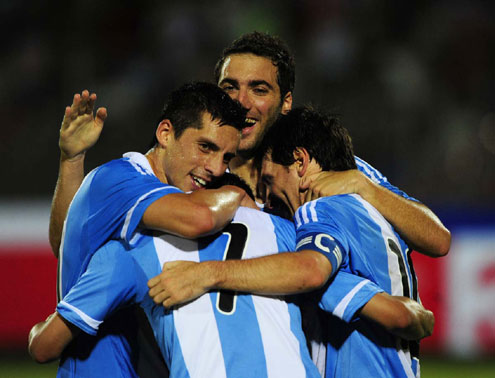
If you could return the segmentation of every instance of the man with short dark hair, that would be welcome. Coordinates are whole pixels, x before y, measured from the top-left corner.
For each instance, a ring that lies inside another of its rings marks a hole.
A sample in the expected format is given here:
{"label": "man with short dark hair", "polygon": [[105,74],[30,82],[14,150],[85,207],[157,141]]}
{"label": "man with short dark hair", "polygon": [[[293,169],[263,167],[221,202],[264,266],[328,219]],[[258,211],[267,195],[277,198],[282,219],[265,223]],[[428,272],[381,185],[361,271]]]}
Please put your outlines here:
{"label": "man with short dark hair", "polygon": [[[192,83],[182,87],[172,93],[164,109],[155,133],[156,143],[145,155],[134,152],[125,154],[123,158],[111,161],[91,171],[86,177],[71,203],[65,223],[59,259],[58,292],[60,301],[84,273],[94,252],[109,240],[121,240],[129,249],[138,241],[142,229],[166,232],[188,238],[195,238],[219,231],[231,220],[237,208],[245,198],[245,192],[237,187],[227,186],[218,189],[197,191],[224,173],[231,158],[235,155],[245,118],[244,110],[215,85],[207,83]],[[59,370],[59,376],[111,376],[114,371],[122,371],[124,375],[132,376],[136,374],[132,359],[133,345],[128,345],[134,340],[133,317],[119,311],[101,330],[96,340],[82,335],[64,351]],[[91,97],[87,92],[81,97],[86,98],[86,104],[76,97],[73,106],[66,110],[62,128],[69,128],[80,122],[80,127],[93,123]],[[31,339],[54,323],[63,328],[66,321],[57,313],[49,321],[38,324],[31,333]],[[98,109],[97,118],[107,113],[105,109]],[[183,192],[194,191],[190,195]]]}
{"label": "man with short dark hair", "polygon": [[[257,195],[259,200],[264,201],[263,185],[259,186],[259,170],[253,157],[258,145],[279,114],[286,114],[292,107],[292,99],[295,81],[295,70],[294,59],[287,46],[280,38],[259,32],[245,33],[224,50],[215,67],[215,79],[218,85],[247,110],[247,122],[249,127],[244,130],[240,143],[238,156],[230,162],[229,169],[243,178]],[[308,197],[321,195],[326,196],[350,193],[359,194],[377,208],[381,213],[417,251],[435,257],[446,255],[450,246],[450,233],[432,211],[424,205],[389,183],[386,177],[362,159],[356,157],[357,169],[341,172],[323,172],[307,178],[303,188],[308,190]]]}

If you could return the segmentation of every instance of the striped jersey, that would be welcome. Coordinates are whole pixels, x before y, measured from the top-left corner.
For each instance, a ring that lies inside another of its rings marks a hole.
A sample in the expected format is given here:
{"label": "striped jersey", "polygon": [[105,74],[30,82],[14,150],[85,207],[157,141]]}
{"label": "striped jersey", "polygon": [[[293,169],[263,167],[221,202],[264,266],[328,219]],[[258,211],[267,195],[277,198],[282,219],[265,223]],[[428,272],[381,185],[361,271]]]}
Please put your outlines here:
{"label": "striped jersey", "polygon": [[[326,326],[330,328],[327,334],[326,377],[350,377],[358,375],[362,377],[415,377],[419,372],[419,362],[417,358],[417,343],[410,343],[390,334],[381,327],[355,316],[356,311],[366,303],[377,292],[383,290],[392,295],[409,297],[418,300],[416,279],[408,249],[405,243],[376,209],[358,195],[352,194],[326,197],[306,203],[298,209],[295,215],[297,241],[300,249],[304,249],[304,245],[311,245],[312,240],[321,240],[314,248],[321,248],[323,253],[333,253],[338,266],[331,266],[335,270],[350,273],[366,280],[360,281],[350,277],[347,282],[341,281],[340,285],[331,284],[320,300],[320,306],[332,315],[326,318]],[[336,282],[339,276],[339,272],[335,277]]]}
{"label": "striped jersey", "polygon": [[252,209],[239,208],[233,222],[217,235],[195,241],[164,234],[159,236],[144,235],[131,250],[127,252],[123,243],[115,241],[107,243],[94,255],[81,279],[58,306],[57,310],[63,317],[89,334],[96,335],[104,320],[121,307],[135,303],[139,303],[147,315],[172,377],[319,377],[318,372],[309,355],[301,325],[300,312],[297,306],[278,297],[260,296],[220,291],[210,292],[192,302],[172,311],[168,311],[154,303],[148,295],[147,280],[159,274],[165,262],[179,260],[199,262],[210,260],[241,259],[251,258],[277,252],[294,250],[295,232],[292,222]]}
{"label": "striped jersey", "polygon": [[[93,170],[85,177],[70,206],[64,226],[59,258],[57,292],[59,300],[66,295],[85,271],[93,254],[100,247],[109,240],[122,240],[128,248],[133,246],[139,236],[139,224],[143,214],[150,204],[164,195],[181,192],[178,188],[160,182],[154,174],[146,157],[139,153],[132,152],[125,154],[123,158],[111,161]],[[115,376],[117,367],[123,369],[123,377],[136,375],[130,354],[136,347],[131,344],[135,338],[136,324],[132,313],[115,314],[115,320],[106,324],[100,332],[108,337],[101,337],[95,345],[95,339],[81,335],[63,352],[58,372],[58,377],[83,376],[108,376],[107,369],[114,371],[110,376]],[[95,355],[105,356],[103,360]],[[73,350],[79,350],[78,355]]]}

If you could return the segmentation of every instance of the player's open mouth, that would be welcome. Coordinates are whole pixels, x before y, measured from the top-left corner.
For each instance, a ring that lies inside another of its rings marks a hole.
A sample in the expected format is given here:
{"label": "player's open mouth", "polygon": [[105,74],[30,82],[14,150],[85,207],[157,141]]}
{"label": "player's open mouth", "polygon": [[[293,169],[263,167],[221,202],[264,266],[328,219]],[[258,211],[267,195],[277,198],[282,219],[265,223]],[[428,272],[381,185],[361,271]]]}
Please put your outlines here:
{"label": "player's open mouth", "polygon": [[257,120],[253,118],[246,118],[245,121],[246,128],[245,126],[242,130],[242,135],[249,134],[254,128],[257,122]]}
{"label": "player's open mouth", "polygon": [[199,177],[192,175],[191,175],[193,182],[197,188],[204,188],[206,186],[207,182],[207,181]]}

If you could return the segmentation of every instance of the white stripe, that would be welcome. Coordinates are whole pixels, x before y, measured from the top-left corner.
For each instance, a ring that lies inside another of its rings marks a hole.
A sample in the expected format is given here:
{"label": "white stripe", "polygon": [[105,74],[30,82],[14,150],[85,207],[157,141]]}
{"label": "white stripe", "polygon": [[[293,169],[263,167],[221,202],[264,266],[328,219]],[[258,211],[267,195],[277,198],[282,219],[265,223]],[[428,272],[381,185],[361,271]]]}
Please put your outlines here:
{"label": "white stripe", "polygon": [[256,313],[262,339],[263,347],[267,370],[267,377],[271,378],[302,377],[306,376],[305,368],[300,354],[301,347],[300,343],[291,330],[291,321],[287,303],[281,300],[276,300],[272,298],[253,295],[252,298]]}
{"label": "white stripe", "polygon": [[[212,303],[209,294],[205,294],[194,301],[173,311],[174,324],[185,364],[190,378],[204,378],[206,371],[209,376],[223,378],[227,376],[225,366],[217,324]],[[155,249],[161,267],[166,262],[179,260],[199,262],[198,245],[196,241],[184,239],[171,235],[166,234],[154,238]]]}
{"label": "white stripe", "polygon": [[134,211],[139,204],[149,196],[154,193],[158,191],[166,190],[175,189],[174,187],[170,186],[165,186],[163,187],[157,188],[141,196],[136,202],[131,209],[127,212],[123,228],[122,227],[121,236],[120,234],[121,239],[126,240],[126,236],[131,219]]}
{"label": "white stripe", "polygon": [[340,267],[342,260],[342,254],[339,247],[337,246],[335,246],[335,247],[332,251],[337,261],[337,267]]}
{"label": "white stripe", "polygon": [[144,175],[148,175],[149,173],[144,170],[143,167],[142,167],[134,161],[133,160],[129,160],[129,162],[135,169],[137,171],[141,174]]}
{"label": "white stripe", "polygon": [[[391,281],[391,295],[400,296],[404,294],[400,269],[397,255],[389,250],[387,239],[392,239],[400,248],[400,244],[391,226],[379,212],[370,204],[358,195],[353,194],[352,196],[358,200],[367,211],[369,215],[380,228],[383,240],[385,244],[387,252],[388,269],[389,277]],[[411,282],[408,269],[406,267],[406,272],[409,282]],[[408,265],[403,259],[405,267]],[[402,253],[401,254],[401,258],[403,258]]]}
{"label": "white stripe", "polygon": [[315,200],[310,202],[309,210],[311,214],[311,218],[313,222],[318,222],[318,219],[317,214],[315,210],[316,205],[317,201]]}
{"label": "white stripe", "polygon": [[369,164],[360,159],[355,159],[358,166],[362,167],[363,171],[365,171],[367,174],[375,183],[380,184],[381,180],[377,176],[376,171],[375,171],[371,169]]}
{"label": "white stripe", "polygon": [[402,350],[398,350],[397,352],[400,361],[405,373],[408,378],[415,378],[415,375],[412,369],[411,362],[411,360],[409,352],[407,354]]}
{"label": "white stripe", "polygon": [[370,282],[369,280],[365,279],[355,286],[338,304],[333,312],[333,314],[341,319],[343,319],[344,314],[349,304],[354,297],[357,293],[362,287]]}
{"label": "white stripe", "polygon": [[302,225],[300,217],[300,213],[301,209],[300,207],[296,212],[295,216],[296,224],[296,228],[300,227]]}
{"label": "white stripe", "polygon": [[307,236],[309,237],[304,238],[301,240],[299,242],[296,246],[296,251],[300,249],[303,245],[310,243],[311,243],[312,239],[312,236]]}
{"label": "white stripe", "polygon": [[74,312],[89,326],[94,330],[98,330],[99,326],[103,321],[99,321],[92,318],[83,312],[79,309],[64,301],[61,301],[59,304],[65,307],[66,307]]}
{"label": "white stripe", "polygon": [[309,219],[307,213],[307,211],[308,203],[307,203],[303,205],[301,212],[303,219],[303,224],[305,224],[309,223]]}

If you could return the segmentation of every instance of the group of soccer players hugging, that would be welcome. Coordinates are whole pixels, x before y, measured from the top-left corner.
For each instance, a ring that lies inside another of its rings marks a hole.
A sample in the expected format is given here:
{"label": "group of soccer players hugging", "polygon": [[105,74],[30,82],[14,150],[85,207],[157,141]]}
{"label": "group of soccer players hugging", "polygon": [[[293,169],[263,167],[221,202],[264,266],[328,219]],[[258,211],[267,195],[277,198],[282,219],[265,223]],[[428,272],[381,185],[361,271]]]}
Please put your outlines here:
{"label": "group of soccer players hugging", "polygon": [[215,68],[215,83],[195,82],[184,85],[170,94],[155,129],[153,142],[146,154],[131,152],[98,167],[84,177],[84,154],[97,142],[108,112],[104,107],[94,111],[96,95],[85,90],[66,109],[60,132],[61,160],[50,220],[50,242],[58,261],[57,310],[30,330],[29,353],[40,364],[60,358],[58,376],[63,377],[419,377],[419,340],[433,333],[434,315],[420,304],[417,281],[411,258],[412,249],[435,258],[448,253],[451,235],[431,210],[389,183],[378,170],[354,155],[351,138],[336,116],[307,106],[292,107],[295,73],[294,58],[281,38],[254,31],[241,36],[225,49]]}

